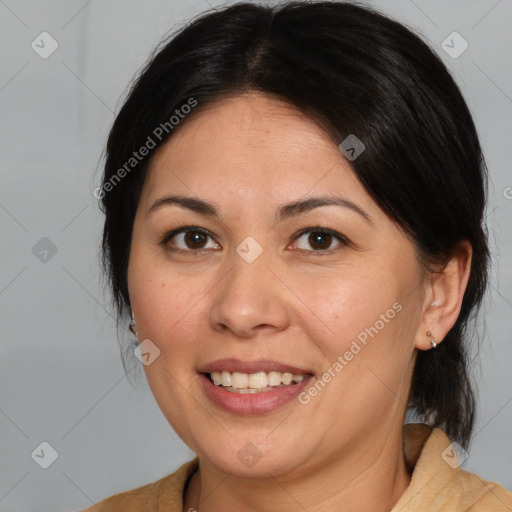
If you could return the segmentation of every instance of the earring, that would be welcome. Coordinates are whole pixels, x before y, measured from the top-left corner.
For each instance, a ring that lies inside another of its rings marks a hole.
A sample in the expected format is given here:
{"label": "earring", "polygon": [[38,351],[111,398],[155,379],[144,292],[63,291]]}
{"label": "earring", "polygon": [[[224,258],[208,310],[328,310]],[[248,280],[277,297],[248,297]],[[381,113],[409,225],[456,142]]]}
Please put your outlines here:
{"label": "earring", "polygon": [[[430,342],[432,346],[432,348],[436,348],[437,344],[433,338],[431,341],[430,339]],[[432,337],[432,333],[429,331],[428,330],[426,334],[428,337]]]}
{"label": "earring", "polygon": [[130,331],[134,334],[137,339],[138,339],[138,333],[135,329],[135,325],[136,325],[135,319],[133,311],[131,313],[131,322],[129,327]]}

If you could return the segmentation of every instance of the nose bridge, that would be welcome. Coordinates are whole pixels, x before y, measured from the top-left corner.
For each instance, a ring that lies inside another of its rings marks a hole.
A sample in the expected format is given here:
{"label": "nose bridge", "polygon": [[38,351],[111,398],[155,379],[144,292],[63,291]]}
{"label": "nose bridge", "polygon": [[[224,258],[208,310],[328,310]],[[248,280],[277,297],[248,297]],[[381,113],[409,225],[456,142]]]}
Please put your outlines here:
{"label": "nose bridge", "polygon": [[268,303],[271,292],[271,285],[268,281],[268,274],[272,274],[268,268],[271,259],[270,249],[262,246],[253,237],[246,237],[236,248],[234,252],[230,257],[230,263],[231,271],[227,279],[227,285],[224,290],[224,300],[235,300],[241,309],[243,307],[247,308],[249,304],[256,305],[256,302]]}
{"label": "nose bridge", "polygon": [[228,328],[239,336],[244,337],[250,336],[254,329],[263,325],[280,329],[284,328],[288,320],[287,310],[280,286],[272,271],[268,268],[272,258],[271,249],[266,249],[252,237],[248,237],[240,243],[229,257],[229,264],[230,270],[218,288],[210,312],[210,320],[212,327],[218,330]]}
{"label": "nose bridge", "polygon": [[[241,286],[246,288],[248,294],[255,292],[259,295],[263,291],[263,284],[267,284],[267,274],[271,272],[268,268],[271,258],[271,253],[270,248],[264,247],[251,237],[248,237],[238,245],[232,257],[232,279]],[[257,290],[260,285],[262,290]]]}

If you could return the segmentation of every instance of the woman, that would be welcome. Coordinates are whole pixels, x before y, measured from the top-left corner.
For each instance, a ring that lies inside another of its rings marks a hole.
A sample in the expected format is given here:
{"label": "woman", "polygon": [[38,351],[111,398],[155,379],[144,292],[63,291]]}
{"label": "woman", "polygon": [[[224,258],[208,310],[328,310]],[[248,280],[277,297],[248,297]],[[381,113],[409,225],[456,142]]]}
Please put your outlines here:
{"label": "woman", "polygon": [[[486,202],[486,171],[474,123],[457,86],[438,57],[410,30],[376,12],[352,4],[298,2],[271,8],[242,3],[207,14],[191,23],[157,52],[140,75],[118,115],[109,136],[103,185],[96,191],[106,215],[103,241],[104,261],[120,320],[129,317],[151,390],[170,425],[198,456],[161,480],[99,502],[99,510],[211,511],[216,510],[487,511],[512,510],[512,493],[460,468],[474,428],[475,400],[468,374],[466,329],[484,297],[489,256],[483,216]],[[420,421],[404,426],[407,411]]]}

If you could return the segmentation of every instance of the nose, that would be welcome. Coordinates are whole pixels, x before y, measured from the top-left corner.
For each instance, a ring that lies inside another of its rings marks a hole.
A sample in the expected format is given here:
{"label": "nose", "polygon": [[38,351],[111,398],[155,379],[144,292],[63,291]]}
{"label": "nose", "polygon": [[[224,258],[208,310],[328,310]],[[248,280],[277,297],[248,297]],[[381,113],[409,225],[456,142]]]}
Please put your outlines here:
{"label": "nose", "polygon": [[212,292],[214,293],[209,314],[210,327],[219,332],[230,332],[238,338],[251,338],[265,331],[269,333],[282,331],[288,327],[290,322],[290,313],[286,300],[289,293],[276,271],[271,268],[269,256],[264,252],[254,261],[250,263],[246,261],[235,252],[230,260],[230,271],[217,285]]}

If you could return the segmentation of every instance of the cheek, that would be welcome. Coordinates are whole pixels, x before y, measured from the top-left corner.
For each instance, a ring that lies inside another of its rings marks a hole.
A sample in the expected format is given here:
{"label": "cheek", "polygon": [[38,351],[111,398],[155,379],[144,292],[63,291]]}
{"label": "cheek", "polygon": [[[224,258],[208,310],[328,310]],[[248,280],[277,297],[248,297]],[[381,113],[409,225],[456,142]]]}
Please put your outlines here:
{"label": "cheek", "polygon": [[[173,371],[182,369],[187,347],[187,340],[193,339],[191,329],[194,324],[194,316],[197,310],[194,306],[203,293],[197,287],[200,283],[198,279],[191,281],[183,275],[173,270],[155,248],[148,248],[139,241],[134,233],[134,242],[131,249],[128,271],[128,286],[131,304],[136,318],[140,341],[148,339],[157,346],[160,351],[159,362],[164,362],[166,367],[171,364]],[[148,377],[162,364],[145,367]],[[179,339],[180,343],[172,343],[172,339]]]}
{"label": "cheek", "polygon": [[342,270],[335,270],[321,277],[296,279],[294,290],[303,303],[304,315],[297,315],[304,331],[308,333],[310,339],[314,340],[331,362],[339,355],[350,349],[352,342],[357,339],[364,347],[364,342],[384,332],[394,320],[401,308],[398,303],[400,296],[399,287],[391,279],[387,280],[381,268],[377,273],[368,267],[364,269],[353,266]]}
{"label": "cheek", "polygon": [[180,318],[184,317],[201,296],[201,279],[195,279],[181,267],[171,262],[162,247],[156,246],[149,242],[142,233],[143,229],[135,224],[128,269],[128,287],[132,306],[135,312],[139,327],[146,329],[158,340],[177,323]]}
{"label": "cheek", "polygon": [[[174,362],[180,358],[182,352],[186,353],[187,348],[195,339],[194,335],[201,317],[202,299],[208,289],[204,282],[204,278],[187,278],[170,272],[162,273],[155,267],[150,271],[145,273],[144,279],[140,279],[134,276],[130,289],[134,295],[133,307],[136,312],[139,332],[144,338],[148,338],[157,345],[164,356],[172,348]],[[179,343],[172,342],[179,339]]]}
{"label": "cheek", "polygon": [[[413,349],[412,343],[418,318],[417,287],[418,274],[413,262],[391,262],[386,265],[344,268],[343,271],[333,272],[329,278],[297,280],[296,292],[310,311],[302,319],[301,327],[320,353],[323,364],[321,379],[329,390],[324,395],[325,402],[338,409],[364,414],[365,409],[379,403],[384,407],[391,406],[395,396],[390,390],[398,391],[404,385]],[[340,406],[340,395],[345,403]],[[318,389],[324,389],[319,383]]]}
{"label": "cheek", "polygon": [[143,367],[153,395],[160,408],[173,428],[188,445],[192,442],[189,426],[199,414],[196,402],[190,398],[190,389],[195,385],[191,371],[193,364],[192,356],[198,352],[198,326],[204,322],[204,316],[201,312],[202,303],[201,298],[205,296],[209,286],[204,277],[198,276],[194,277],[170,270],[169,266],[156,263],[155,258],[143,258],[134,251],[130,263],[128,278],[131,303],[136,315],[139,340],[149,339],[160,351],[159,356],[149,365]]}

